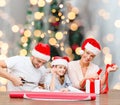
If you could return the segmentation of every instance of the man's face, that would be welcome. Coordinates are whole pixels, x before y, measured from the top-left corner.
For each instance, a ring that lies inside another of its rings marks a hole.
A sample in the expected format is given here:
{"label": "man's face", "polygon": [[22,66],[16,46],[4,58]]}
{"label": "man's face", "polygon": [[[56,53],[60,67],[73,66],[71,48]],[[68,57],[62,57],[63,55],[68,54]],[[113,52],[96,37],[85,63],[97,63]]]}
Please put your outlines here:
{"label": "man's face", "polygon": [[33,66],[37,69],[44,65],[46,62],[45,60],[32,56],[32,62]]}

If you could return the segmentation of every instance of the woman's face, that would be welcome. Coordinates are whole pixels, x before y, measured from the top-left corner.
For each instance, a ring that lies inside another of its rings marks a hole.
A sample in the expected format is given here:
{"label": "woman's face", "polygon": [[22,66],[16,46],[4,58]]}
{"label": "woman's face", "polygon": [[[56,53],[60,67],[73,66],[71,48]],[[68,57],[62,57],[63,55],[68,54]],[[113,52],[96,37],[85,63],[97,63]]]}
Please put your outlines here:
{"label": "woman's face", "polygon": [[57,65],[56,68],[56,74],[60,76],[64,76],[67,70],[66,66],[62,65]]}
{"label": "woman's face", "polygon": [[81,58],[82,62],[86,63],[90,63],[94,58],[95,56],[95,54],[87,50],[85,50]]}
{"label": "woman's face", "polygon": [[33,66],[37,69],[44,65],[46,62],[45,60],[32,56],[31,59]]}

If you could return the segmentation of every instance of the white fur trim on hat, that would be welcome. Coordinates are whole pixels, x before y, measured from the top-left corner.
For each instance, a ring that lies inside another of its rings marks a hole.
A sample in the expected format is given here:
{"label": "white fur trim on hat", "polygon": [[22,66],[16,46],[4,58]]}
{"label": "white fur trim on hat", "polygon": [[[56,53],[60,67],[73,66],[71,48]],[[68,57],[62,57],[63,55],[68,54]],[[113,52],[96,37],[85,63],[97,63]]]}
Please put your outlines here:
{"label": "white fur trim on hat", "polygon": [[33,49],[31,53],[32,53],[33,56],[37,57],[46,61],[49,61],[50,60],[50,56],[44,54],[37,51],[38,50]]}
{"label": "white fur trim on hat", "polygon": [[92,52],[96,55],[101,52],[100,51],[100,50],[92,45],[88,42],[85,46],[86,49]]}
{"label": "white fur trim on hat", "polygon": [[67,67],[68,67],[68,62],[66,60],[62,59],[56,59],[54,60],[53,60],[51,64],[52,66],[55,65],[63,65]]}
{"label": "white fur trim on hat", "polygon": [[84,52],[81,48],[80,53],[81,56]]}

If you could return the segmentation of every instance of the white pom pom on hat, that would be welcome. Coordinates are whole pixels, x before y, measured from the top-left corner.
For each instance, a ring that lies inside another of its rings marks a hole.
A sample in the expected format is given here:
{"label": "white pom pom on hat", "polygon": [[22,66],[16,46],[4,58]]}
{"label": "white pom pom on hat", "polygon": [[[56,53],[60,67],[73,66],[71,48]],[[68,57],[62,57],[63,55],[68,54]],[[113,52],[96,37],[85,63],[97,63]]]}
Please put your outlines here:
{"label": "white pom pom on hat", "polygon": [[62,57],[58,56],[54,56],[56,57],[53,57],[53,61],[51,62],[51,66],[56,65],[63,65],[67,67],[68,67],[69,58],[66,56]]}
{"label": "white pom pom on hat", "polygon": [[32,51],[32,55],[41,59],[46,60],[44,61],[49,61],[50,59],[50,46],[47,44],[42,43],[38,43]]}
{"label": "white pom pom on hat", "polygon": [[85,49],[88,49],[86,50],[90,51],[96,55],[100,53],[101,49],[101,47],[98,41],[93,38],[87,38],[87,39],[83,41],[85,42],[83,42],[81,47],[80,54],[81,56],[83,54]]}

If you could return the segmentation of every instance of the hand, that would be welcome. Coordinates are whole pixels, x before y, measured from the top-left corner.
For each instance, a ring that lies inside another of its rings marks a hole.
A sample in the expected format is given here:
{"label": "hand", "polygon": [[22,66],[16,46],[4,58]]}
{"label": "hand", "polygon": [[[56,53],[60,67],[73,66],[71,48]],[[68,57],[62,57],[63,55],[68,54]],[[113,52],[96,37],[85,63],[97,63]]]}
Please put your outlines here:
{"label": "hand", "polygon": [[22,81],[20,77],[17,77],[13,76],[11,80],[14,86],[23,86],[23,85]]}
{"label": "hand", "polygon": [[45,89],[41,86],[38,86],[39,89]]}
{"label": "hand", "polygon": [[107,69],[108,72],[115,72],[118,68],[118,66],[114,64],[113,66],[109,66]]}
{"label": "hand", "polygon": [[44,84],[39,83],[38,86],[40,89],[45,89]]}
{"label": "hand", "polygon": [[99,77],[100,76],[96,73],[88,75],[87,76],[86,74],[85,79],[91,79],[89,78],[98,79]]}
{"label": "hand", "polygon": [[69,91],[68,88],[64,88],[60,89],[60,92],[68,92]]}
{"label": "hand", "polygon": [[51,72],[53,75],[57,75],[56,74],[57,69],[54,67],[52,69],[51,67]]}

